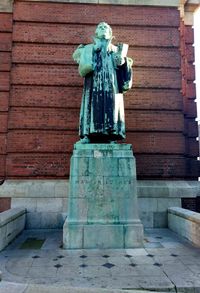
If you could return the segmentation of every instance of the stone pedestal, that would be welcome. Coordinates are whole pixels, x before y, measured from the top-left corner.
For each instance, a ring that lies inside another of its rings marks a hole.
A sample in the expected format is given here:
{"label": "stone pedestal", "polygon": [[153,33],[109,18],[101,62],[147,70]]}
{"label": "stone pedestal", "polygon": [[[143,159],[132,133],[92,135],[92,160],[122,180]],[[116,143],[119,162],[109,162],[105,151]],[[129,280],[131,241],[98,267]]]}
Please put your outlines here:
{"label": "stone pedestal", "polygon": [[71,159],[70,180],[70,187],[68,209],[68,216],[64,224],[63,231],[63,238],[64,248],[69,249],[96,248],[128,248],[141,247],[143,239],[143,227],[138,217],[137,197],[135,160],[132,150],[132,146],[127,144],[76,144],[74,148],[73,155]]}

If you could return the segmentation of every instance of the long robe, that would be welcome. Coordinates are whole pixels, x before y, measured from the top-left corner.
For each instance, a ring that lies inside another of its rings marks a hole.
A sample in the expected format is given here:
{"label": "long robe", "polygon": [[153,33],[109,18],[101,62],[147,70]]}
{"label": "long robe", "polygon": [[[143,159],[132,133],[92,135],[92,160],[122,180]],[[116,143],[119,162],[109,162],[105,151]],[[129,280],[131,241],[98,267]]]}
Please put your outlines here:
{"label": "long robe", "polygon": [[[99,51],[94,51],[92,43],[79,49],[80,58],[79,63],[79,71],[80,75],[85,77],[82,100],[80,115],[79,135],[82,138],[86,136],[93,142],[106,142],[116,140],[120,140],[125,138],[125,126],[124,111],[123,92],[127,91],[131,86],[132,76],[131,66],[133,61],[129,58],[125,58],[125,63],[121,66],[115,66],[114,56],[115,52],[112,50],[105,52],[103,50]],[[114,48],[113,44],[111,48]]]}

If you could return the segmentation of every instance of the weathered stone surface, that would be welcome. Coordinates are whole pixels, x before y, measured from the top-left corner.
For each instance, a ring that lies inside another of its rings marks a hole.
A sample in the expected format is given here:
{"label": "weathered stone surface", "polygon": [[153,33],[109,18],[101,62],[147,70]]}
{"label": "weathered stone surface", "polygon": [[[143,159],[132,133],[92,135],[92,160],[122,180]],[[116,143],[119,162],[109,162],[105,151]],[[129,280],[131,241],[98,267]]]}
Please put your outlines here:
{"label": "weathered stone surface", "polygon": [[63,239],[65,248],[121,248],[126,247],[128,248],[141,246],[143,238],[143,227],[138,217],[135,161],[131,149],[131,145],[107,144],[81,144],[77,143],[75,147],[71,161],[70,185],[68,209],[68,216],[64,226],[64,232]]}
{"label": "weathered stone surface", "polygon": [[168,224],[170,229],[182,236],[186,238],[194,244],[198,246],[200,246],[200,214],[192,211],[181,208],[175,207],[173,207],[168,209]]}
{"label": "weathered stone surface", "polygon": [[25,225],[25,216],[26,210],[22,208],[14,208],[16,209],[11,209],[7,211],[0,213],[0,251],[3,249],[24,229]]}

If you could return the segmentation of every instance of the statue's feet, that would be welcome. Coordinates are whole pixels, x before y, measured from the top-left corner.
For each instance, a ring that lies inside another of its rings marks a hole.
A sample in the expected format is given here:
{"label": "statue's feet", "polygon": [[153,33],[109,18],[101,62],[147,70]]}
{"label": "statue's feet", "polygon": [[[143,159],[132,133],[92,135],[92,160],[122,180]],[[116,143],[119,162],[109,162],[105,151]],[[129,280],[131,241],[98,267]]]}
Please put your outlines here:
{"label": "statue's feet", "polygon": [[79,144],[85,144],[90,143],[90,139],[86,136],[85,137],[81,139],[76,143]]}

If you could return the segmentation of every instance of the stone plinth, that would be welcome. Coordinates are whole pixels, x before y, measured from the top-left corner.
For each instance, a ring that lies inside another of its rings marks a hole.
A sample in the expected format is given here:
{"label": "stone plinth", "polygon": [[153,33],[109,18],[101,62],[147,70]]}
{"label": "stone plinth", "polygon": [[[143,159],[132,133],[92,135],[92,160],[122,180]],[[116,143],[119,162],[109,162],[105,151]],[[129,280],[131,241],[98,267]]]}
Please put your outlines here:
{"label": "stone plinth", "polygon": [[71,160],[70,179],[70,186],[68,210],[68,216],[63,229],[63,238],[64,248],[69,249],[92,248],[132,248],[141,246],[143,238],[143,227],[138,217],[137,196],[135,158],[134,158],[131,145],[123,144],[76,144],[73,153]]}

